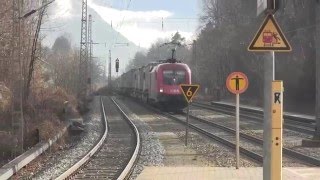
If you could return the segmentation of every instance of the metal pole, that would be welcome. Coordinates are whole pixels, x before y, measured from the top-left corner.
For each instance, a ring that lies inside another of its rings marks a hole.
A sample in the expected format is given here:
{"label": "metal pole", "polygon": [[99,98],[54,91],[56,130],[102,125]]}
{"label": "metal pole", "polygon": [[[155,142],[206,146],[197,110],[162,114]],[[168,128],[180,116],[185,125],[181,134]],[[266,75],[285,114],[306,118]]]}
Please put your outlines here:
{"label": "metal pole", "polygon": [[109,73],[108,80],[108,86],[111,87],[111,74],[112,76],[111,71],[112,70],[111,63],[111,48],[109,51],[109,69],[108,67],[109,71],[108,75]]}
{"label": "metal pole", "polygon": [[[19,72],[20,80],[20,101],[21,121],[21,151],[23,154],[24,150],[24,121],[23,104],[23,91],[24,83],[22,71],[23,71],[23,66],[21,56],[22,51],[21,38],[21,21],[22,20],[18,19],[18,34],[19,54],[18,54],[20,73]],[[21,14],[23,4],[18,0],[19,12],[19,16],[20,18]]]}
{"label": "metal pole", "polygon": [[[314,140],[319,141],[320,141],[320,55],[319,51],[316,51],[316,64],[315,62],[316,68],[316,90],[316,104],[315,113],[316,119],[315,132],[313,138]],[[316,6],[315,7],[316,15],[315,22],[319,22],[320,20],[320,2],[317,2]],[[320,36],[318,35],[317,35],[315,39],[315,43],[316,47],[319,47],[320,45]],[[318,26],[316,26],[315,34],[319,34],[320,34],[320,27]]]}
{"label": "metal pole", "polygon": [[239,169],[239,163],[240,165],[239,160],[240,157],[239,152],[239,101],[240,97],[239,94],[236,94],[236,169]]}
{"label": "metal pole", "polygon": [[264,113],[263,134],[263,180],[271,180],[271,147],[272,149],[271,142],[271,132],[272,128],[271,123],[272,112],[271,108],[272,98],[272,82],[275,78],[275,70],[274,68],[275,56],[274,52],[270,52],[270,58],[265,58],[264,61]]}
{"label": "metal pole", "polygon": [[195,66],[195,78],[197,83],[198,79],[198,63],[196,57],[197,56],[196,53],[196,40],[193,40],[193,45],[192,43],[193,47],[193,51],[191,52],[193,52],[193,56],[191,57],[193,57],[193,61]]}
{"label": "metal pole", "polygon": [[186,129],[185,142],[185,146],[189,145],[188,144],[188,137],[189,123],[189,107],[190,103],[188,103],[187,110],[186,125]]}
{"label": "metal pole", "polygon": [[93,49],[91,48],[93,48],[92,44],[93,46],[92,35],[92,25],[93,19],[92,21],[92,16],[93,15],[89,14],[88,27],[88,44],[89,52],[88,50],[89,55],[88,64],[89,65],[88,72],[89,87],[88,88],[89,90],[88,91],[90,95],[92,92],[92,64],[93,59],[92,57],[93,53]]}

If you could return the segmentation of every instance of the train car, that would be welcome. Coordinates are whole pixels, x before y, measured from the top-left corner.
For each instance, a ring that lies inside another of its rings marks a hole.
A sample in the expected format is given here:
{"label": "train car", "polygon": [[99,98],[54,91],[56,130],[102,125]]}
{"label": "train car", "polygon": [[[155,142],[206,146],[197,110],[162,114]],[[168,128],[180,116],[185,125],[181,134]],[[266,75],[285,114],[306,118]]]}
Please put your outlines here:
{"label": "train car", "polygon": [[134,78],[134,75],[135,69],[131,69],[131,70],[123,74],[122,74],[120,78],[118,78],[119,87],[118,90],[121,94],[128,95],[132,96],[134,91],[134,82],[135,82],[133,78]]}
{"label": "train car", "polygon": [[191,84],[191,72],[190,68],[186,64],[179,62],[174,59],[169,59],[169,60],[152,63],[137,69],[134,69],[122,75],[120,79],[123,83],[119,83],[123,92],[127,94],[137,98],[161,108],[167,110],[180,110],[187,106],[187,102],[184,98],[179,86],[181,84]]}

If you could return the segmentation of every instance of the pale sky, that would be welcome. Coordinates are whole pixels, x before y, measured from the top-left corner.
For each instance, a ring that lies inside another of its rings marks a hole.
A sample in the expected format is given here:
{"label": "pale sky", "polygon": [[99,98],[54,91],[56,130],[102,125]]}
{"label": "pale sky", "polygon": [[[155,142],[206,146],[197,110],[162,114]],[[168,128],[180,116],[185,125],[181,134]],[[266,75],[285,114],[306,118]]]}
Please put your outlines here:
{"label": "pale sky", "polygon": [[[106,23],[111,24],[112,21],[113,28],[135,44],[142,47],[147,48],[159,38],[170,38],[175,32],[179,31],[187,40],[192,40],[197,26],[199,7],[197,0],[88,0],[88,6],[98,13]],[[53,4],[55,12],[51,18],[57,21],[61,21],[72,18],[81,16],[81,7],[80,0],[55,0],[57,1]],[[118,40],[115,36],[113,41]]]}

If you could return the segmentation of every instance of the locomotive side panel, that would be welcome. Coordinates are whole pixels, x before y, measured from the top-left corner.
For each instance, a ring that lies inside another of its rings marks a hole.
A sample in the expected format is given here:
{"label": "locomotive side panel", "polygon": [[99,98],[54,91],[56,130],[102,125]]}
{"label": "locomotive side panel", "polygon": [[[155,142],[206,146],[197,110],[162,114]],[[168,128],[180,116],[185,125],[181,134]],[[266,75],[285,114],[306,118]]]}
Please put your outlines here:
{"label": "locomotive side panel", "polygon": [[158,92],[157,87],[157,67],[153,67],[151,72],[150,73],[150,84],[149,95],[149,99],[154,102],[158,101],[157,100],[157,90]]}
{"label": "locomotive side panel", "polygon": [[139,76],[138,69],[135,69],[133,73],[133,82],[134,86],[133,89],[133,96],[136,97],[137,97],[138,88],[138,84],[139,80],[138,81]]}
{"label": "locomotive side panel", "polygon": [[127,93],[128,95],[132,95],[133,94],[134,86],[134,70],[135,72],[134,68],[132,71],[131,69],[127,75],[126,80],[126,85],[124,86],[128,87],[125,89],[127,89]]}
{"label": "locomotive side panel", "polygon": [[142,92],[142,100],[145,102],[149,101],[148,100],[148,93],[150,82],[149,84],[150,80],[150,74],[149,69],[150,71],[150,65],[146,65],[148,66],[144,66],[143,71],[143,77]]}
{"label": "locomotive side panel", "polygon": [[139,75],[138,88],[138,95],[141,100],[142,98],[143,89],[144,75],[144,67],[139,68],[139,72],[138,70]]}

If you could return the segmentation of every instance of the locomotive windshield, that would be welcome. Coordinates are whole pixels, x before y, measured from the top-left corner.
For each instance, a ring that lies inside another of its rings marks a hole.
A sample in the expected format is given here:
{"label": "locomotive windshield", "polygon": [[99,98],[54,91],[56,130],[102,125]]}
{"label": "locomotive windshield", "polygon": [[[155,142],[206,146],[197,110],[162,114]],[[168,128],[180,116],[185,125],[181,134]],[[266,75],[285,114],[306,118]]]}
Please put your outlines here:
{"label": "locomotive windshield", "polygon": [[178,85],[186,82],[186,72],[182,70],[164,70],[163,73],[163,83],[166,85]]}

